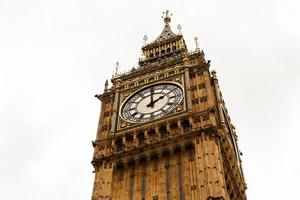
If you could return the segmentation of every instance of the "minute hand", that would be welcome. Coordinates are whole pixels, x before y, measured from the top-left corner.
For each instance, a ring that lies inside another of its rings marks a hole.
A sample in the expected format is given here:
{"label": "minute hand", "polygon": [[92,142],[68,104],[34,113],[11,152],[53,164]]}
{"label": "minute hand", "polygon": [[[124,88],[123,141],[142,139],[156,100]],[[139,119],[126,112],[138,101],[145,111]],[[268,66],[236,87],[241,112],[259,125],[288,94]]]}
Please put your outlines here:
{"label": "minute hand", "polygon": [[153,105],[154,104],[158,101],[164,98],[165,95],[160,96],[158,99],[157,99],[153,101]]}

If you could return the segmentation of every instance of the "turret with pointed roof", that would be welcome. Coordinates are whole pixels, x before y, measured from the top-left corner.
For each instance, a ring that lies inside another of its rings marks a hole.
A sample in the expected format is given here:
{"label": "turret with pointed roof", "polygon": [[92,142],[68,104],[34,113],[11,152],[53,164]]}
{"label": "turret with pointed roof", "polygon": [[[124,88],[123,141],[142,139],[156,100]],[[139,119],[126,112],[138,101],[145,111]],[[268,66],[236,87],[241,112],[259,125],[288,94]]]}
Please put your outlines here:
{"label": "turret with pointed roof", "polygon": [[181,54],[187,52],[187,48],[183,37],[181,33],[176,34],[172,31],[170,26],[171,18],[168,10],[165,11],[163,16],[164,22],[164,26],[163,30],[159,36],[152,42],[148,44],[145,44],[142,48],[144,59],[140,60],[139,64],[142,65],[160,60],[166,57],[168,57],[173,56],[177,54]]}

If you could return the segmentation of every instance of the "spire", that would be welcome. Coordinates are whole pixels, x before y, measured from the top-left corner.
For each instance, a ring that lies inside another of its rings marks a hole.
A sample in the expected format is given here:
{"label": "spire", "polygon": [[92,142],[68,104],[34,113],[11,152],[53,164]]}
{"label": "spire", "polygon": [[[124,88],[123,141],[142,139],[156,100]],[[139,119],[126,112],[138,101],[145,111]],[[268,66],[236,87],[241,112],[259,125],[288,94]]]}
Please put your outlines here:
{"label": "spire", "polygon": [[199,48],[199,44],[198,37],[195,37],[194,39],[196,48],[194,49],[197,51],[201,50]]}
{"label": "spire", "polygon": [[161,14],[163,14],[162,19],[163,17],[164,21],[165,24],[162,32],[159,36],[154,42],[159,42],[170,38],[178,36],[171,30],[170,24],[171,20],[172,13],[171,15],[167,9],[166,11]]}
{"label": "spire", "polygon": [[154,62],[159,61],[162,59],[169,57],[176,54],[178,55],[188,51],[184,40],[181,31],[182,26],[181,28],[180,24],[178,27],[179,33],[175,34],[171,29],[170,23],[172,14],[167,10],[163,13],[162,17],[164,21],[164,26],[162,31],[158,37],[152,42],[148,43],[147,42],[148,37],[146,35],[143,39],[144,41],[144,45],[142,48],[142,53],[143,51],[142,57],[139,61],[139,65],[144,65],[150,62]]}
{"label": "spire", "polygon": [[106,92],[108,88],[108,80],[106,80],[105,83],[105,87],[104,92]]}

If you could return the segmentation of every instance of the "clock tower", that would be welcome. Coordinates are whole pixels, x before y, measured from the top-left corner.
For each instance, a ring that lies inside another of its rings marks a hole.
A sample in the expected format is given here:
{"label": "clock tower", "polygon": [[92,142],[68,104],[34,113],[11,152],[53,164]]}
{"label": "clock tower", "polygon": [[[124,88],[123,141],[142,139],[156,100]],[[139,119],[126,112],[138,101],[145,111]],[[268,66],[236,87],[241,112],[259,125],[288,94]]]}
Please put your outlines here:
{"label": "clock tower", "polygon": [[246,186],[243,174],[235,129],[231,122],[227,109],[220,90],[216,72],[210,69],[210,60],[206,61],[204,53],[199,47],[196,39],[196,48],[193,52],[188,50],[179,25],[179,33],[174,33],[170,27],[171,18],[168,10],[164,14],[164,27],[162,32],[152,43],[148,43],[145,35],[145,43],[142,49],[143,57],[139,59],[138,66],[123,74],[115,73],[111,80],[113,86],[109,87],[106,80],[104,92],[96,96],[101,102],[101,108],[96,138],[93,142],[94,152],[92,163],[95,169],[95,176],[92,200],[246,200]]}

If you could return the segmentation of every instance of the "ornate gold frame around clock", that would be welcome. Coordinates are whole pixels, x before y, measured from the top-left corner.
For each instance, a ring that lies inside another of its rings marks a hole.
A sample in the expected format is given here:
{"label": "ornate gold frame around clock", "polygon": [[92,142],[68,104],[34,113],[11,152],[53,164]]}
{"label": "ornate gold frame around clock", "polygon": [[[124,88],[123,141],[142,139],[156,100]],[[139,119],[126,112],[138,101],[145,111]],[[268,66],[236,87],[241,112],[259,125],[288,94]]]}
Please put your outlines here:
{"label": "ornate gold frame around clock", "polygon": [[[182,102],[184,98],[185,94],[185,88],[180,84],[174,81],[158,81],[160,82],[153,83],[146,85],[135,91],[127,97],[126,98],[122,103],[120,107],[119,112],[118,114],[120,118],[128,123],[135,124],[139,124],[148,123],[146,122],[141,122],[141,123],[129,121],[122,116],[122,111],[125,104],[129,99],[139,92],[145,89],[154,85],[165,84],[172,84],[177,86],[181,89],[182,93],[182,96],[179,102],[176,107],[173,108],[170,112],[170,113],[176,109]],[[164,117],[169,114],[167,114],[159,118],[155,119],[156,120],[160,119]],[[151,119],[150,121],[152,121]]]}

